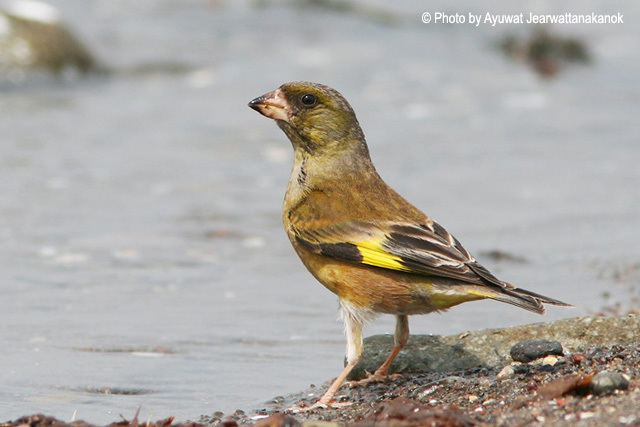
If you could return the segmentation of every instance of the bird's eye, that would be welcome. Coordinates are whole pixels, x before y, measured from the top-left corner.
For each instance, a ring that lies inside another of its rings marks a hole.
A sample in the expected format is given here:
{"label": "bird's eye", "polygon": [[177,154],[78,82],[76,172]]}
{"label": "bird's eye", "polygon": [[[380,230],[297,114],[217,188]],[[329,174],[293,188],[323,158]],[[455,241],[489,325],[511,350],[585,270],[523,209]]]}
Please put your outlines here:
{"label": "bird's eye", "polygon": [[304,94],[301,99],[302,104],[308,107],[315,105],[317,101],[317,97],[312,94]]}

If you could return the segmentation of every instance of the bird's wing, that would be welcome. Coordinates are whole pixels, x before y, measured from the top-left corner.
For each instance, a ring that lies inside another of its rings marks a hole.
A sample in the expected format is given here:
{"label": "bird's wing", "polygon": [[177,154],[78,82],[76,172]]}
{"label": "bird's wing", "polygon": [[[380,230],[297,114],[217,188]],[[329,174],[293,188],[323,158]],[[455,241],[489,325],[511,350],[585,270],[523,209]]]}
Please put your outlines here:
{"label": "bird's wing", "polygon": [[488,285],[505,289],[512,289],[513,287],[495,277],[472,257],[456,238],[435,222],[420,224],[397,222],[372,223],[361,221],[352,221],[319,228],[293,229],[297,240],[302,246],[315,253],[349,262],[364,264],[389,270],[448,278],[471,284]]}

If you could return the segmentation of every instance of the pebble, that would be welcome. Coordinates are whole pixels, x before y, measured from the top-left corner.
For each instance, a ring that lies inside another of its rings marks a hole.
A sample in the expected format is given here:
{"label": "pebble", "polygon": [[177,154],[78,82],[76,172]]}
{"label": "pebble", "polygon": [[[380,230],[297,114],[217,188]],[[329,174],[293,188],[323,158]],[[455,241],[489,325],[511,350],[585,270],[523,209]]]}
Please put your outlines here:
{"label": "pebble", "polygon": [[468,398],[469,402],[472,403],[476,402],[479,398],[478,396],[474,395],[469,395]]}
{"label": "pebble", "polygon": [[515,374],[529,374],[531,370],[531,366],[527,364],[521,364],[518,362],[515,364],[511,365]]}
{"label": "pebble", "polygon": [[552,355],[561,356],[563,355],[562,344],[556,341],[542,340],[526,340],[518,343],[513,346],[510,351],[510,354],[513,360],[526,363],[543,357]]}
{"label": "pebble", "polygon": [[422,400],[427,396],[431,394],[437,390],[440,386],[438,385],[433,385],[424,390],[420,392],[417,396],[420,400]]}
{"label": "pebble", "polygon": [[635,423],[637,419],[636,416],[632,415],[628,416],[623,416],[619,417],[618,421],[622,424],[626,425]]}
{"label": "pebble", "polygon": [[510,365],[507,365],[498,373],[496,378],[499,379],[505,379],[514,376],[515,372],[514,368]]}
{"label": "pebble", "polygon": [[572,355],[571,359],[574,364],[581,364],[586,358],[585,354],[577,353]]}
{"label": "pebble", "polygon": [[229,417],[227,418],[221,422],[222,427],[236,427],[238,426],[237,422],[233,419]]}
{"label": "pebble", "polygon": [[583,420],[592,418],[596,415],[595,414],[594,412],[581,412],[583,413],[579,413],[580,420]]}
{"label": "pebble", "polygon": [[592,393],[598,395],[607,394],[617,390],[626,390],[629,386],[629,380],[622,374],[615,372],[602,371],[594,376],[590,384],[590,386]]}

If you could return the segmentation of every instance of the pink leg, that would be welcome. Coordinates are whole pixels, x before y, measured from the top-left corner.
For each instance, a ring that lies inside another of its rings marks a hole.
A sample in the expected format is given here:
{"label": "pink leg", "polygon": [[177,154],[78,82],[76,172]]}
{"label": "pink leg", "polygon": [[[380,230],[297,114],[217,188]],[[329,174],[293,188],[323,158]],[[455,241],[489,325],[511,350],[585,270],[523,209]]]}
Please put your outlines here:
{"label": "pink leg", "polygon": [[396,326],[394,336],[394,346],[390,354],[385,361],[375,372],[375,373],[362,380],[348,383],[351,386],[356,386],[365,385],[374,382],[378,382],[386,380],[388,377],[388,370],[399,353],[406,344],[409,336],[408,315],[398,315],[396,318]]}
{"label": "pink leg", "polygon": [[335,395],[344,382],[351,371],[357,364],[361,357],[363,349],[362,326],[362,321],[357,315],[357,311],[352,308],[349,304],[341,301],[342,311],[342,315],[345,325],[345,330],[347,341],[347,364],[338,377],[333,382],[329,388],[319,400],[319,401],[310,407],[302,408],[293,408],[294,412],[305,411],[321,407],[334,406],[342,406],[332,401]]}

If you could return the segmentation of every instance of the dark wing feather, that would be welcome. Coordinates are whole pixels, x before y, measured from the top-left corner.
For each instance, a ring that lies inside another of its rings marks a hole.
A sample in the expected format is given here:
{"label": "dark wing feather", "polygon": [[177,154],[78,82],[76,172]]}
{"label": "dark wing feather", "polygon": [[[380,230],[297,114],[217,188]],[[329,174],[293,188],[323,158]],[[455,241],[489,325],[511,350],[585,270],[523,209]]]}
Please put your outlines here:
{"label": "dark wing feather", "polygon": [[370,223],[358,221],[343,223],[318,229],[294,230],[298,243],[315,253],[349,262],[364,264],[385,269],[458,280],[462,283],[485,286],[493,291],[487,297],[512,304],[539,313],[544,311],[542,303],[569,306],[566,303],[518,288],[506,282],[501,281],[475,260],[456,238],[435,222],[427,224],[391,223]]}
{"label": "dark wing feather", "polygon": [[[320,254],[351,262],[359,262],[384,268],[414,273],[455,279],[467,283],[483,285],[488,282],[498,286],[503,286],[502,282],[477,263],[461,244],[441,226],[434,222],[430,224],[386,223],[377,224],[362,222],[349,222],[318,229],[306,230],[294,230],[298,241],[306,248]],[[367,262],[367,255],[373,251],[380,262]]]}

